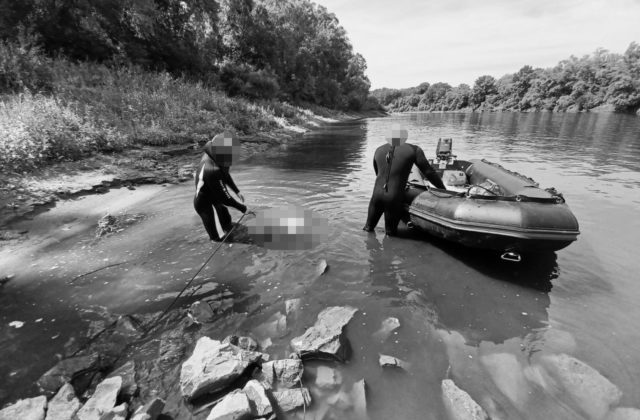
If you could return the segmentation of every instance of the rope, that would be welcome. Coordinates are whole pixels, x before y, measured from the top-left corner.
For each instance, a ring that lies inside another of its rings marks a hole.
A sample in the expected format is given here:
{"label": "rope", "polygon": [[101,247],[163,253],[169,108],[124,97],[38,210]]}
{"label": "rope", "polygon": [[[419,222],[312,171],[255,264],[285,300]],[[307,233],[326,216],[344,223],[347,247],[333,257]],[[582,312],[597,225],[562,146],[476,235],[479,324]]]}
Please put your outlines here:
{"label": "rope", "polygon": [[198,270],[187,283],[185,286],[169,305],[165,309],[158,318],[153,321],[147,329],[146,328],[143,334],[143,337],[153,328],[157,325],[168,312],[171,308],[178,300],[182,295],[190,286],[194,280],[200,273],[226,241],[231,233],[233,232],[243,219],[247,213],[244,213],[235,225],[230,229],[211,254]]}

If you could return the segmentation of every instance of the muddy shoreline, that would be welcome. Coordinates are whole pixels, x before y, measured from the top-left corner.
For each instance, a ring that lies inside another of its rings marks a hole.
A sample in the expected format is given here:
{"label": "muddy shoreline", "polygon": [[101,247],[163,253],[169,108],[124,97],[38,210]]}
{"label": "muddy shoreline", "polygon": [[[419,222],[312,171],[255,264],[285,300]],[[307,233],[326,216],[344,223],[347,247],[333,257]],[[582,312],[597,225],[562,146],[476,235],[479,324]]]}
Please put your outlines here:
{"label": "muddy shoreline", "polygon": [[[53,207],[58,200],[68,199],[90,194],[102,194],[113,188],[126,187],[132,189],[137,185],[150,184],[174,184],[190,181],[204,142],[193,141],[193,143],[177,144],[165,146],[143,146],[109,154],[100,153],[76,161],[56,163],[29,173],[0,173],[0,243],[19,239],[24,232],[12,229],[12,224]],[[364,113],[336,114],[332,119],[316,116],[310,117],[303,125],[240,137],[242,144],[244,158],[293,141],[303,137],[307,132],[326,124],[369,117],[386,116],[383,112],[372,111]]]}

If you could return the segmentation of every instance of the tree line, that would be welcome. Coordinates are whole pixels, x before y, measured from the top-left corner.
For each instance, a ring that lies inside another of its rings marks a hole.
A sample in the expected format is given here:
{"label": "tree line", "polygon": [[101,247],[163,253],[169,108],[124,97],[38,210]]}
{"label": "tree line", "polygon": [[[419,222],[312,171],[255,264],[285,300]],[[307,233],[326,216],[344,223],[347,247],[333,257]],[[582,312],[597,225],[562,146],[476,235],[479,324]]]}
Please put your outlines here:
{"label": "tree line", "polygon": [[[336,17],[325,8],[305,0],[0,0],[0,36],[5,52],[22,49],[25,38],[35,39],[39,48],[51,57],[60,56],[79,61],[94,61],[117,67],[132,65],[155,71],[164,71],[222,89],[232,96],[239,95],[254,99],[275,99],[296,103],[310,103],[338,109],[359,109],[366,103],[370,85],[366,74],[366,60],[354,51],[345,31]],[[6,92],[24,87],[25,83],[14,80],[7,69],[17,64],[6,57],[0,59],[0,89]],[[36,87],[46,88],[46,71],[40,67],[32,76],[40,79],[31,84]]]}
{"label": "tree line", "polygon": [[640,44],[632,42],[624,54],[616,54],[603,49],[598,49],[592,54],[578,58],[574,56],[560,62],[553,68],[534,68],[528,65],[523,66],[517,73],[505,75],[498,79],[488,75],[479,76],[472,87],[465,83],[454,87],[446,83],[423,83],[415,87],[404,89],[393,89],[385,88],[374,90],[371,95],[388,110],[397,112],[416,111],[450,111],[466,109],[482,110],[576,112],[602,107],[618,112],[637,112],[640,108]]}

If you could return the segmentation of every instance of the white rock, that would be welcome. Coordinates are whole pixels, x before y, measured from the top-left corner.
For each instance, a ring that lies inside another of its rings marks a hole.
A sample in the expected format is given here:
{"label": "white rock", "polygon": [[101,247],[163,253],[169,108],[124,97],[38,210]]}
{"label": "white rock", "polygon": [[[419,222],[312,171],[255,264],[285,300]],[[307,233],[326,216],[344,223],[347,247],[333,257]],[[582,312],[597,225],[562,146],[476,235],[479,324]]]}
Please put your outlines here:
{"label": "white rock", "polygon": [[640,420],[640,410],[636,408],[628,408],[618,407],[610,412],[604,420]]}
{"label": "white rock", "polygon": [[138,388],[135,378],[136,369],[134,361],[129,361],[118,368],[111,373],[108,377],[120,376],[122,379],[122,386],[120,394],[121,397],[131,397],[137,394]]}
{"label": "white rock", "polygon": [[294,299],[290,299],[285,302],[285,311],[287,316],[295,316],[298,312],[300,309],[302,301],[299,297]]}
{"label": "white rock", "polygon": [[0,420],[45,420],[45,411],[47,407],[47,398],[43,395],[38,397],[20,400],[13,404],[1,410],[0,411]]}
{"label": "white rock", "polygon": [[74,388],[71,384],[67,383],[62,386],[54,398],[49,402],[46,415],[46,420],[72,420],[79,409],[81,405],[75,394]]}
{"label": "white rock", "polygon": [[489,417],[485,411],[472,399],[468,393],[457,387],[453,381],[449,379],[442,380],[443,402],[451,420],[488,420]]}
{"label": "white rock", "polygon": [[273,411],[270,401],[267,396],[264,388],[258,380],[249,380],[243,389],[243,391],[249,399],[253,417],[263,417],[272,413]]}
{"label": "white rock", "polygon": [[367,410],[367,400],[366,383],[363,379],[353,384],[353,389],[352,387],[351,394],[354,408],[354,412],[357,419],[364,420],[368,419]]}
{"label": "white rock", "polygon": [[282,359],[280,360],[274,360],[273,365],[274,377],[278,384],[287,387],[293,387],[298,386],[303,373],[304,367],[301,359]]}
{"label": "white rock", "polygon": [[400,368],[406,370],[410,370],[410,364],[402,360],[392,356],[380,354],[379,357],[379,365],[384,368],[385,367],[393,367]]}
{"label": "white rock", "polygon": [[212,409],[207,418],[207,420],[232,420],[251,419],[251,410],[249,400],[243,392],[239,391],[235,391],[227,395]]}
{"label": "white rock", "polygon": [[126,420],[128,415],[128,406],[126,402],[122,404],[117,406],[113,408],[105,414],[100,417],[100,420]]}
{"label": "white rock", "polygon": [[352,307],[330,307],[325,309],[320,313],[314,326],[310,328],[302,335],[291,340],[291,347],[303,357],[312,358],[328,358],[337,360],[342,362],[346,360],[347,356],[348,342],[343,332],[344,328],[350,321],[358,310]]}
{"label": "white rock", "polygon": [[381,324],[381,328],[373,334],[374,338],[377,340],[382,341],[386,340],[389,336],[393,332],[401,326],[400,322],[397,318],[393,317],[389,317],[383,320]]}
{"label": "white rock", "polygon": [[78,420],[100,420],[102,416],[110,411],[115,407],[115,404],[122,385],[122,378],[116,375],[115,377],[107,378],[97,386],[93,395],[78,412],[77,415]]}
{"label": "white rock", "polygon": [[481,361],[485,368],[491,376],[498,389],[513,402],[516,407],[523,409],[529,396],[530,391],[530,387],[524,376],[523,370],[515,355],[508,353],[497,353],[481,356]]}
{"label": "white rock", "polygon": [[307,388],[297,388],[295,389],[289,389],[281,391],[276,391],[272,393],[278,407],[284,412],[291,411],[304,406],[309,406],[311,402],[311,396]]}
{"label": "white rock", "polygon": [[544,332],[544,344],[546,352],[561,353],[571,353],[575,351],[577,345],[573,336],[569,333],[565,331],[554,328],[550,328]]}
{"label": "white rock", "polygon": [[342,377],[341,372],[335,369],[329,367],[323,366],[319,366],[317,370],[316,380],[316,384],[319,388],[324,389],[332,389],[340,386],[342,382]]}
{"label": "white rock", "polygon": [[262,363],[261,371],[253,377],[258,380],[266,389],[270,390],[274,383],[275,379],[275,375],[273,367],[273,361]]}
{"label": "white rock", "polygon": [[202,395],[213,393],[223,390],[243,374],[248,367],[262,360],[263,355],[261,353],[243,350],[229,343],[225,344],[207,337],[202,337],[198,341],[190,358],[182,364],[180,379],[180,386],[183,397],[190,400]]}
{"label": "white rock", "polygon": [[585,363],[565,354],[558,355],[546,355],[542,357],[541,361],[547,370],[572,398],[579,408],[585,412],[590,418],[601,419],[607,414],[611,406],[615,406],[621,399],[622,393],[617,386],[612,383],[593,368]]}
{"label": "white rock", "polygon": [[152,400],[148,402],[143,406],[139,407],[135,412],[131,420],[156,420],[163,410],[166,402],[162,399],[157,397]]}

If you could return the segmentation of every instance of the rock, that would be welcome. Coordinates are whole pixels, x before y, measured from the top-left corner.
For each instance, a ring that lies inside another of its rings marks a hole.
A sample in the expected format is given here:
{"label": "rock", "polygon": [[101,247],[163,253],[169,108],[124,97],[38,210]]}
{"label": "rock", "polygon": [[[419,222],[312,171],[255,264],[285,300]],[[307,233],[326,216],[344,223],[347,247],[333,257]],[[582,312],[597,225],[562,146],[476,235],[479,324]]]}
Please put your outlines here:
{"label": "rock", "polygon": [[571,353],[575,351],[577,345],[574,338],[570,333],[554,328],[550,328],[544,332],[545,351],[552,353]]}
{"label": "rock", "polygon": [[553,377],[561,384],[577,405],[581,409],[591,418],[603,418],[608,412],[610,407],[617,404],[622,396],[622,391],[594,369],[585,363],[565,354],[558,355],[546,355],[541,358],[542,363],[549,373]]}
{"label": "rock", "polygon": [[353,403],[351,395],[343,390],[333,395],[327,399],[327,402],[333,407],[339,410],[344,411],[353,410]]}
{"label": "rock", "polygon": [[283,359],[273,361],[272,363],[274,374],[274,378],[278,383],[278,384],[288,388],[299,385],[303,373],[304,367],[301,359]]}
{"label": "rock", "polygon": [[298,298],[294,298],[296,299],[290,299],[285,302],[285,312],[287,316],[291,316],[295,317],[296,315],[299,311],[301,307],[302,300]]}
{"label": "rock", "polygon": [[192,400],[198,396],[221,391],[238,379],[250,366],[261,361],[263,356],[261,353],[243,350],[238,347],[228,343],[224,344],[217,340],[213,340],[208,337],[203,337],[198,340],[191,356],[182,366],[180,377],[180,386],[183,397],[188,400]]}
{"label": "rock", "polygon": [[384,368],[389,367],[400,368],[406,370],[410,370],[410,364],[406,362],[392,356],[385,355],[379,354],[379,365]]}
{"label": "rock", "polygon": [[325,389],[331,389],[339,387],[342,383],[342,376],[339,370],[324,366],[319,366],[317,370],[316,379],[316,384],[318,388]]}
{"label": "rock", "polygon": [[128,406],[126,402],[122,404],[117,406],[113,408],[109,411],[101,416],[99,420],[126,420],[128,415]]}
{"label": "rock", "polygon": [[73,357],[62,360],[55,366],[40,377],[37,382],[38,385],[46,394],[53,395],[66,383],[71,382],[77,377],[86,372],[93,370],[99,361],[99,357],[97,353],[93,353],[89,355]]}
{"label": "rock", "polygon": [[320,313],[314,326],[310,328],[302,335],[291,340],[291,347],[304,358],[328,358],[343,362],[348,358],[348,341],[344,335],[343,330],[358,310],[352,307],[330,307],[325,309]]}
{"label": "rock", "polygon": [[289,389],[280,391],[276,391],[272,393],[278,407],[284,412],[291,411],[301,407],[310,405],[311,401],[311,396],[307,388],[297,388],[295,389]]}
{"label": "rock", "polygon": [[239,391],[236,391],[225,396],[220,403],[215,406],[208,415],[207,420],[236,420],[251,419],[251,409],[249,400],[243,392]]}
{"label": "rock", "polygon": [[522,368],[515,355],[508,353],[498,353],[481,356],[481,361],[485,368],[491,376],[498,389],[514,403],[518,408],[523,409],[528,399],[531,389],[526,379]]}
{"label": "rock", "polygon": [[287,321],[286,316],[281,313],[282,312],[278,312],[273,315],[264,323],[254,329],[253,332],[262,338],[270,337],[271,338],[280,337],[284,336],[287,332]]}
{"label": "rock", "polygon": [[155,420],[161,415],[165,405],[165,400],[157,397],[146,403],[144,406],[138,408],[133,415],[131,420]]}
{"label": "rock", "polygon": [[248,381],[243,390],[249,400],[251,408],[251,412],[254,417],[262,417],[270,415],[273,411],[270,401],[266,394],[265,389],[256,379]]}
{"label": "rock", "polygon": [[468,393],[457,387],[453,381],[449,379],[444,379],[442,383],[443,402],[451,420],[488,420],[489,417],[485,411],[472,399]]}
{"label": "rock", "polygon": [[13,404],[1,410],[0,411],[0,420],[45,420],[45,411],[47,407],[47,398],[43,395],[38,397],[20,400]]}
{"label": "rock", "polygon": [[136,396],[138,392],[138,386],[136,382],[135,375],[136,372],[135,367],[135,361],[129,361],[112,372],[108,377],[120,376],[122,379],[122,387],[120,393],[120,397],[129,398]]}
{"label": "rock", "polygon": [[626,408],[618,407],[610,412],[604,420],[640,420],[640,410],[636,408]]}
{"label": "rock", "polygon": [[49,402],[46,415],[46,420],[72,420],[79,409],[81,405],[75,393],[73,386],[67,382],[60,389],[53,399]]}
{"label": "rock", "polygon": [[100,420],[103,415],[109,412],[115,407],[116,401],[122,385],[122,378],[118,376],[106,379],[97,386],[93,395],[78,412],[77,415],[78,420]]}
{"label": "rock", "polygon": [[201,323],[205,323],[213,321],[216,314],[212,307],[206,302],[202,301],[197,301],[192,303],[188,310],[188,312],[197,322]]}
{"label": "rock", "polygon": [[558,387],[555,381],[549,375],[541,366],[537,364],[533,364],[525,367],[523,373],[526,379],[531,383],[535,384],[549,393],[553,393],[551,389],[557,389]]}
{"label": "rock", "polygon": [[255,377],[266,389],[270,390],[274,383],[275,379],[275,375],[273,367],[273,362],[267,362],[262,364],[261,369],[255,376]]}
{"label": "rock", "polygon": [[383,320],[381,324],[381,328],[373,334],[374,338],[380,341],[384,341],[388,338],[390,334],[401,326],[400,322],[397,318],[393,317],[389,317]]}
{"label": "rock", "polygon": [[368,419],[367,412],[367,399],[366,384],[363,378],[361,381],[354,383],[351,391],[351,394],[355,415],[357,419]]}
{"label": "rock", "polygon": [[321,259],[318,264],[317,267],[317,274],[320,276],[324,274],[328,271],[329,267],[325,259]]}
{"label": "rock", "polygon": [[232,344],[244,350],[254,351],[258,349],[258,344],[254,339],[250,337],[242,336],[231,335],[227,337],[222,341],[223,344],[228,343]]}

